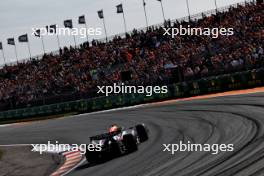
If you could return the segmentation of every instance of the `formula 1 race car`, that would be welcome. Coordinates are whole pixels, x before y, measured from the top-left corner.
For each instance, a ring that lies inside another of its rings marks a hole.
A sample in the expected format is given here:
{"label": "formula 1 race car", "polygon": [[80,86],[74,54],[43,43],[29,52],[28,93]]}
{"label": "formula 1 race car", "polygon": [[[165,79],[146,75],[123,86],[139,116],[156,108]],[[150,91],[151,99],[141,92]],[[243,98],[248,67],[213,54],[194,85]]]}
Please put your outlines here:
{"label": "formula 1 race car", "polygon": [[137,150],[138,148],[138,144],[139,144],[148,140],[148,130],[145,126],[144,124],[138,124],[138,125],[126,129],[122,127],[118,127],[117,125],[112,125],[109,130],[108,133],[106,133],[99,135],[90,137],[90,142],[95,145],[100,145],[101,149],[100,151],[91,151],[87,150],[85,156],[86,154],[86,158],[89,163],[97,163],[111,159],[120,156],[124,154],[131,153]]}

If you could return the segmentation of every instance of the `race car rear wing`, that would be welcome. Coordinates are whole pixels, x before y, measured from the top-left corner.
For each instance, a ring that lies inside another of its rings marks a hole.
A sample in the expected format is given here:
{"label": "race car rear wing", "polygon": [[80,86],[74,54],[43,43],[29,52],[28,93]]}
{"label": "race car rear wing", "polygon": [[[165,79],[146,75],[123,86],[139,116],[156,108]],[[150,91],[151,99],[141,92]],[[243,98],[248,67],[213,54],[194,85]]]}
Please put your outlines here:
{"label": "race car rear wing", "polygon": [[121,133],[121,130],[118,131],[110,133],[106,133],[94,136],[90,137],[91,142],[93,140],[99,140],[112,138],[112,137],[117,135]]}

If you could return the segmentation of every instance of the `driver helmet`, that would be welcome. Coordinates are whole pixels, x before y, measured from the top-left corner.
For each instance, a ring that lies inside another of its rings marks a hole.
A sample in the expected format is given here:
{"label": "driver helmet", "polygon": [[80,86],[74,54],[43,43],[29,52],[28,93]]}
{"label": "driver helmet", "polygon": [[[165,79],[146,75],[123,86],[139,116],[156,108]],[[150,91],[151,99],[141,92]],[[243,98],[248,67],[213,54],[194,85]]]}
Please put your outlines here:
{"label": "driver helmet", "polygon": [[113,125],[109,128],[108,132],[111,133],[112,133],[117,131],[121,128],[119,127],[115,124]]}

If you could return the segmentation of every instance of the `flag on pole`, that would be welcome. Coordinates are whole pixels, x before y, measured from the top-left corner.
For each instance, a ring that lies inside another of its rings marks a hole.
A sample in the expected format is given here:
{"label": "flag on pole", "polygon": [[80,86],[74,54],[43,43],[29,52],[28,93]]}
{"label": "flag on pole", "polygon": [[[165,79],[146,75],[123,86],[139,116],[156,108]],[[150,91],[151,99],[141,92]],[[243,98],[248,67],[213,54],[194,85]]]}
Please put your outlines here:
{"label": "flag on pole", "polygon": [[45,48],[43,39],[41,35],[41,30],[40,29],[36,29],[34,33],[35,37],[41,38],[42,42],[42,44],[44,55],[45,53]]}
{"label": "flag on pole", "polygon": [[7,40],[7,44],[11,45],[15,45],[15,42],[14,38],[8,38]]}
{"label": "flag on pole", "polygon": [[101,11],[98,11],[98,17],[101,19],[105,18],[104,17],[103,10],[99,10]]}
{"label": "flag on pole", "polygon": [[64,23],[65,28],[73,28],[73,24],[71,19],[67,20],[65,20]]}
{"label": "flag on pole", "polygon": [[18,62],[17,49],[16,51],[15,39],[13,38],[8,38],[7,40],[7,44],[15,46],[14,47],[15,53],[17,62]]}
{"label": "flag on pole", "polygon": [[54,25],[46,26],[47,32],[50,33],[56,33],[57,26],[55,23]]}
{"label": "flag on pole", "polygon": [[46,26],[46,28],[47,32],[53,34],[57,34],[56,37],[57,35],[57,39],[59,50],[60,48],[60,42],[59,37],[57,33],[57,26],[55,23],[54,25]]}
{"label": "flag on pole", "polygon": [[3,50],[2,42],[0,42],[0,50]]}
{"label": "flag on pole", "polygon": [[[78,23],[80,24],[84,24],[86,28],[86,30],[88,30],[87,27],[86,22],[85,15],[81,15],[83,16],[79,16]],[[87,43],[89,40],[87,31],[86,33]]]}
{"label": "flag on pole", "polygon": [[125,34],[127,31],[127,29],[125,17],[123,9],[123,4],[121,4],[123,3],[119,4],[116,6],[117,10],[117,14],[123,13],[121,14],[123,14],[123,18],[124,22]]}
{"label": "flag on pole", "polygon": [[79,16],[79,18],[78,23],[81,24],[85,24],[86,23],[85,16],[83,15],[81,16]]}
{"label": "flag on pole", "polygon": [[19,36],[18,39],[19,42],[28,42],[28,35],[26,34]]}
{"label": "flag on pole", "polygon": [[18,39],[19,42],[24,42],[22,43],[27,42],[28,45],[29,57],[31,60],[31,53],[29,44],[28,35],[26,34],[19,36]]}
{"label": "flag on pole", "polygon": [[37,37],[40,37],[40,31],[41,33],[40,29],[37,29],[34,34],[36,38]]}
{"label": "flag on pole", "polygon": [[123,8],[122,4],[120,4],[116,6],[117,10],[117,13],[123,13]]}

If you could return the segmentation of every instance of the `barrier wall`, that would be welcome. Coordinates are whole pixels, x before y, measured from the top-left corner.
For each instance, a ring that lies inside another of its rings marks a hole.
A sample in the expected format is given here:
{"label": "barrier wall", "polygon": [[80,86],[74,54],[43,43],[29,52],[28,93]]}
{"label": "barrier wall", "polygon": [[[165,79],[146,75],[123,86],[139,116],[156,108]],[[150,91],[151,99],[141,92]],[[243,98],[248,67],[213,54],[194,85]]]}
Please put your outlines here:
{"label": "barrier wall", "polygon": [[21,109],[5,111],[6,112],[0,112],[0,121],[18,120],[30,118],[46,116],[69,113],[70,112],[82,113],[114,108],[118,107],[134,105],[154,101],[158,101],[166,99],[185,97],[204,94],[219,92],[230,90],[241,89],[260,86],[264,86],[264,68],[256,70],[236,73],[234,74],[228,74],[215,77],[206,78],[194,81],[185,82],[171,85],[167,85],[169,90],[167,94],[153,94],[153,96],[147,97],[142,94],[129,94],[115,95],[107,97],[102,97],[68,102],[56,104],[42,106],[36,107],[32,107]]}

